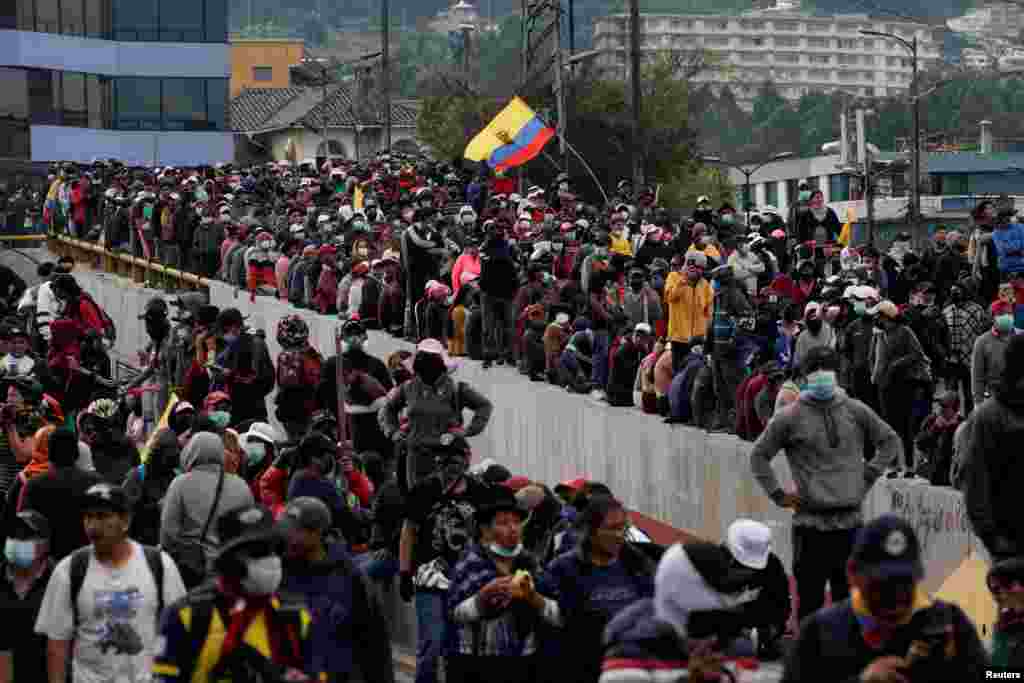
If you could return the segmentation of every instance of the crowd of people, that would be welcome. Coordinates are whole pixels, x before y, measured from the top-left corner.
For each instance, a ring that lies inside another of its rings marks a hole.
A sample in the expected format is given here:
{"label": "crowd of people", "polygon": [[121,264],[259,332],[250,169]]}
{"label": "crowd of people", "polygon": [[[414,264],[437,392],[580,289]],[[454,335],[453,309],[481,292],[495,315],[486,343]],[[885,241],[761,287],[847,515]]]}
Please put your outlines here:
{"label": "crowd of people", "polygon": [[[416,682],[537,681],[580,681],[724,680],[751,658],[785,659],[784,680],[959,681],[979,679],[985,666],[1023,663],[1024,531],[1010,503],[1024,360],[1024,228],[990,202],[979,203],[968,231],[938,230],[923,243],[902,232],[887,250],[850,246],[821,192],[805,184],[788,217],[771,208],[743,214],[702,197],[689,219],[656,205],[655,192],[621,181],[603,209],[579,201],[567,176],[517,195],[513,179],[385,153],[366,163],[140,170],[111,162],[55,167],[41,216],[49,229],[227,282],[257,297],[286,299],[297,309],[271,330],[250,329],[239,309],[218,309],[197,292],[151,299],[141,316],[150,340],[139,375],[126,385],[112,381],[109,348],[118,334],[112,319],[75,280],[73,258],[42,264],[34,287],[0,268],[0,357],[6,401],[0,409],[0,493],[4,494],[5,600],[22,621],[0,645],[0,683],[25,670],[48,671],[48,680],[102,681],[347,680],[357,669],[367,681],[393,680],[388,625],[377,601],[392,581],[417,611]],[[457,378],[456,359],[462,356],[605,402],[751,440],[751,470],[769,498],[793,513],[793,568],[801,627],[793,633],[787,576],[763,522],[736,519],[725,539],[694,540],[665,549],[649,541],[606,485],[580,479],[548,487],[490,461],[473,462],[470,439],[486,430],[493,408],[484,392]],[[864,521],[860,504],[876,478],[904,474],[964,488],[971,522],[995,561],[988,587],[1002,608],[991,656],[960,609],[925,595],[920,550],[912,527],[893,516]],[[339,317],[341,348],[320,351],[311,345],[306,310]],[[408,338],[416,348],[377,359],[367,347],[369,330]],[[785,490],[769,464],[781,452],[789,461],[796,488]],[[146,420],[148,400],[167,418],[156,427]],[[267,334],[282,350],[272,359]]]}

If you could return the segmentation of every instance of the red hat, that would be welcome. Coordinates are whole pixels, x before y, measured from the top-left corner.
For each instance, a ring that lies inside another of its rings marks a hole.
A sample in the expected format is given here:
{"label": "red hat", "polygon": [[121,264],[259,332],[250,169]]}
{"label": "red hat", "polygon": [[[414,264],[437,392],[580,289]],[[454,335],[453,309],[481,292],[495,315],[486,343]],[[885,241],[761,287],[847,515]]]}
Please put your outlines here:
{"label": "red hat", "polygon": [[528,486],[532,483],[530,479],[524,476],[513,476],[503,482],[503,486],[514,492],[516,492]]}
{"label": "red hat", "polygon": [[324,245],[320,247],[319,254],[321,256],[329,256],[333,255],[337,253],[337,247],[333,245]]}
{"label": "red hat", "polygon": [[991,304],[990,311],[992,316],[995,317],[1000,315],[1011,314],[1014,312],[1013,307],[1010,303],[1003,300],[996,300]]}
{"label": "red hat", "polygon": [[587,482],[586,478],[581,477],[564,481],[559,483],[555,488],[556,491],[562,488],[567,488],[575,492],[577,492],[583,489]]}
{"label": "red hat", "polygon": [[367,261],[362,261],[357,263],[352,266],[352,273],[355,275],[366,275],[369,271],[369,265]]}

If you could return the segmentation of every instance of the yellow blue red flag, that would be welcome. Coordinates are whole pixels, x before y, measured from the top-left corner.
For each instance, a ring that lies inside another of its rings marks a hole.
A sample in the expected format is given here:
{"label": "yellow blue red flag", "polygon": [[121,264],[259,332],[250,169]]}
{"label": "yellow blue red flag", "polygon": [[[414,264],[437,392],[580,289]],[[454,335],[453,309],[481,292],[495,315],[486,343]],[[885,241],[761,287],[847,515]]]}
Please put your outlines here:
{"label": "yellow blue red flag", "polygon": [[468,145],[464,154],[465,158],[474,161],[486,161],[489,166],[497,170],[503,170],[524,164],[538,155],[549,140],[555,135],[555,131],[546,125],[521,98],[515,97]]}

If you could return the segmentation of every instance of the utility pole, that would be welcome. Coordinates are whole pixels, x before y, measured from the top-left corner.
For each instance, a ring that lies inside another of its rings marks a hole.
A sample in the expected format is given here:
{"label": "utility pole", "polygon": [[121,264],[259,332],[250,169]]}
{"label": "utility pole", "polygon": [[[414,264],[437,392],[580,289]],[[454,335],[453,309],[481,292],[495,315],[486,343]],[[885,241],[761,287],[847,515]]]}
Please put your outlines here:
{"label": "utility pole", "polygon": [[571,57],[575,54],[575,28],[574,5],[574,0],[568,0],[568,33],[569,55]]}
{"label": "utility pole", "polygon": [[864,195],[866,207],[868,234],[868,244],[873,246],[875,239],[875,212],[874,199],[875,195],[874,186],[875,180],[873,170],[873,156],[867,144],[866,127],[866,112],[862,109],[857,109],[856,114],[857,148],[858,161],[863,165]]}
{"label": "utility pole", "polygon": [[557,134],[559,138],[560,152],[562,163],[562,170],[568,173],[568,153],[565,136],[566,132],[566,107],[565,84],[563,71],[564,67],[564,56],[561,44],[561,12],[560,7],[556,7],[555,32],[556,40],[555,85],[557,92],[557,106],[558,114]]}
{"label": "utility pole", "polygon": [[392,143],[392,119],[390,71],[390,15],[389,8],[390,0],[381,0],[382,30],[382,79],[384,122],[384,150],[390,152]]}
{"label": "utility pole", "polygon": [[920,195],[920,139],[921,135],[920,124],[920,111],[918,69],[918,40],[916,34],[910,44],[912,55],[912,65],[913,71],[911,89],[913,120],[912,176],[911,197],[911,223],[915,228],[919,225],[921,204]]}
{"label": "utility pole", "polygon": [[641,78],[640,23],[639,0],[630,0],[631,58],[632,112],[631,147],[634,195],[638,196],[643,182],[642,165],[643,156],[641,150],[641,115],[642,109]]}

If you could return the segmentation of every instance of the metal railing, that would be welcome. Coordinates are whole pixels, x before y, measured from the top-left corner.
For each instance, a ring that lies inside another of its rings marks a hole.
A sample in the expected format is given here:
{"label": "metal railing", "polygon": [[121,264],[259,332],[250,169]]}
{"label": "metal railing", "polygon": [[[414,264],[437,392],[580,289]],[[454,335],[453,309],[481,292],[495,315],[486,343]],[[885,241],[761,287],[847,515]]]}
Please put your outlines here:
{"label": "metal railing", "polygon": [[171,289],[207,289],[210,283],[208,279],[195,274],[162,265],[157,260],[138,257],[127,253],[111,251],[98,244],[62,235],[44,236],[48,241],[48,247],[51,252],[61,256],[71,256],[77,263],[92,264],[94,268],[113,274],[131,278],[136,283]]}

